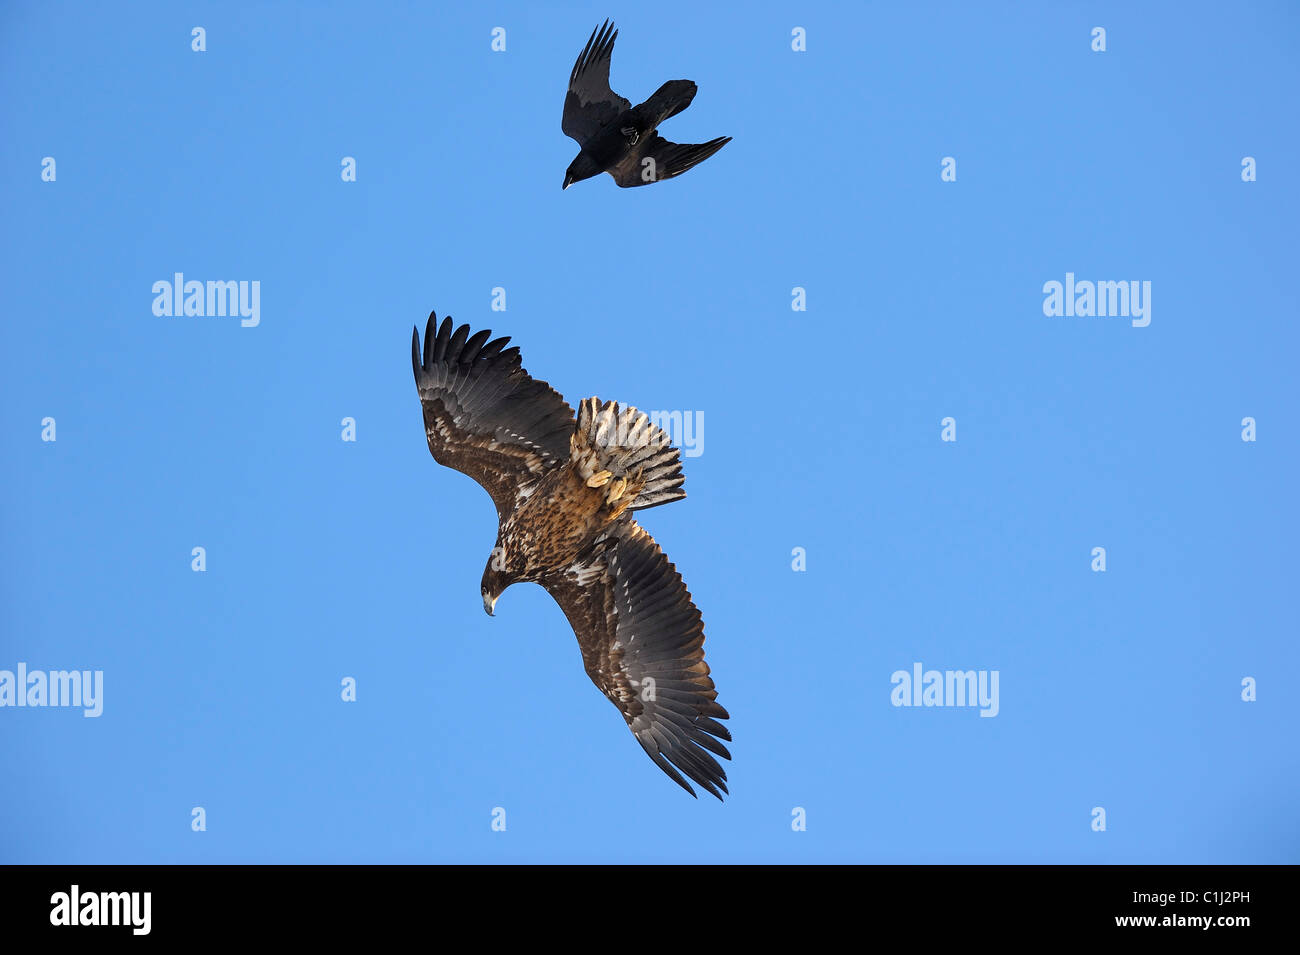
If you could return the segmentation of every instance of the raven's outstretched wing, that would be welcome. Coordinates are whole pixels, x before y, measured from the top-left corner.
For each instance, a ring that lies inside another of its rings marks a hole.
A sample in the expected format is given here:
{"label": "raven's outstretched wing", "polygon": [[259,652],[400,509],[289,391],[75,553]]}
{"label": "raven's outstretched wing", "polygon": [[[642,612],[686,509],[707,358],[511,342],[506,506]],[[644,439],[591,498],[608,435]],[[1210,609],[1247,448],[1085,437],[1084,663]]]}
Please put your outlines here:
{"label": "raven's outstretched wing", "polygon": [[562,131],[584,147],[599,130],[632,106],[629,101],[613,92],[609,85],[609,73],[612,51],[617,33],[608,19],[602,26],[595,29],[572,70],[562,116]]}
{"label": "raven's outstretched wing", "polygon": [[620,187],[636,187],[678,176],[711,156],[731,141],[731,137],[720,137],[701,144],[678,144],[665,140],[655,131],[629,150],[628,155],[608,171]]}
{"label": "raven's outstretched wing", "polygon": [[726,773],[710,753],[729,759],[731,755],[718,739],[730,741],[731,735],[719,721],[730,716],[716,701],[717,694],[703,652],[703,622],[679,574],[650,535],[633,520],[620,520],[599,538],[594,548],[573,565],[540,580],[563,610],[577,636],[586,671],[598,688],[613,702],[648,755],[669,777],[695,796],[683,773],[719,799],[727,792]]}
{"label": "raven's outstretched wing", "polygon": [[430,450],[435,460],[470,476],[490,493],[500,518],[515,509],[518,489],[549,468],[568,459],[570,438],[575,426],[573,410],[548,383],[531,378],[521,366],[518,346],[507,348],[508,336],[489,341],[491,330],[482,330],[470,337],[468,324],[453,330],[451,317],[445,317],[438,328],[435,314],[430,314],[421,353],[418,327],[413,331],[412,360]]}

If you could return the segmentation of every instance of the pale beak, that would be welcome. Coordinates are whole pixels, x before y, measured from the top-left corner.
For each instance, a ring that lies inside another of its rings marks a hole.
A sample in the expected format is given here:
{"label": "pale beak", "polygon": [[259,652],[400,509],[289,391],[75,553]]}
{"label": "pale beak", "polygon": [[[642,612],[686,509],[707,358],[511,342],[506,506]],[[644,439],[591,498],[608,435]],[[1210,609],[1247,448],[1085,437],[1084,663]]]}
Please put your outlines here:
{"label": "pale beak", "polygon": [[484,608],[486,613],[490,616],[494,616],[494,610],[498,597],[491,597],[484,593],[483,598]]}

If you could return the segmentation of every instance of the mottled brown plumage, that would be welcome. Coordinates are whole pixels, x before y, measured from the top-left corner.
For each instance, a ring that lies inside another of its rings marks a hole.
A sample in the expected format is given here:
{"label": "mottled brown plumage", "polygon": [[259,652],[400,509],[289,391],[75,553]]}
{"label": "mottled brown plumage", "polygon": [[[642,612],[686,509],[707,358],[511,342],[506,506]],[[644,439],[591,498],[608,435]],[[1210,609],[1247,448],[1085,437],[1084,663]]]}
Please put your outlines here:
{"label": "mottled brown plumage", "polygon": [[466,473],[487,489],[497,508],[500,529],[480,585],[485,609],[490,615],[501,593],[514,582],[538,582],[556,599],[576,633],[586,673],[622,714],[646,753],[671,778],[694,796],[683,774],[720,799],[727,790],[726,773],[713,756],[731,758],[721,740],[731,740],[704,655],[702,620],[679,574],[652,538],[633,518],[633,512],[683,498],[680,454],[662,430],[635,408],[588,398],[576,414],[551,386],[527,376],[516,348],[485,330],[471,336],[467,325],[455,329],[449,316],[439,326],[431,313],[421,351],[418,327],[413,334],[412,358],[430,452],[439,463]]}

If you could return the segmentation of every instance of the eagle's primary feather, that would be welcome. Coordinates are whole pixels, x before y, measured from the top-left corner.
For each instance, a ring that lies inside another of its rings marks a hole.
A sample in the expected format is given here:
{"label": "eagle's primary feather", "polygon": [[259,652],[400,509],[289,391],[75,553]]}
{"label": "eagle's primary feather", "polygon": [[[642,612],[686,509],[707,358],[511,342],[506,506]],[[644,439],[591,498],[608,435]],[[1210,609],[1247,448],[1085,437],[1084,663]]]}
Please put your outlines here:
{"label": "eagle's primary feather", "polygon": [[727,792],[726,773],[714,757],[731,758],[722,741],[731,740],[704,655],[702,618],[680,576],[649,533],[633,519],[633,512],[683,498],[680,457],[665,433],[637,409],[591,398],[583,402],[577,415],[556,391],[522,369],[518,347],[506,348],[507,337],[489,341],[490,331],[476,332],[430,315],[421,351],[418,327],[413,334],[412,359],[430,451],[438,462],[471,476],[491,494],[500,518],[497,543],[483,577],[484,606],[490,613],[500,592],[514,582],[536,581],[554,597],[575,631],[587,675],[620,711],[647,755],[671,778],[694,796],[688,778],[718,798]]}

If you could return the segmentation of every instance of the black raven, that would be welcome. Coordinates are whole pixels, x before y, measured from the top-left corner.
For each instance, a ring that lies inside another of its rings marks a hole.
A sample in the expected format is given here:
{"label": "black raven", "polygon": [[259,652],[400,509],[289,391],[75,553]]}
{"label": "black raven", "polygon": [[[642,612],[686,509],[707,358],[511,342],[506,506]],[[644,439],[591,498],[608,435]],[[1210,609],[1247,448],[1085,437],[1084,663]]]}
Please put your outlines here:
{"label": "black raven", "polygon": [[657,125],[688,108],[698,88],[691,80],[668,80],[646,101],[633,109],[629,101],[613,92],[609,84],[609,67],[617,32],[608,20],[594,31],[572,70],[562,116],[562,130],[582,147],[566,171],[563,188],[607,171],[621,187],[635,187],[675,177],[713,155],[732,138],[720,137],[701,144],[675,144],[658,136]]}

